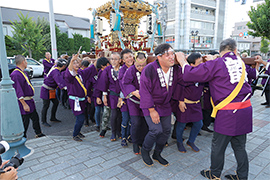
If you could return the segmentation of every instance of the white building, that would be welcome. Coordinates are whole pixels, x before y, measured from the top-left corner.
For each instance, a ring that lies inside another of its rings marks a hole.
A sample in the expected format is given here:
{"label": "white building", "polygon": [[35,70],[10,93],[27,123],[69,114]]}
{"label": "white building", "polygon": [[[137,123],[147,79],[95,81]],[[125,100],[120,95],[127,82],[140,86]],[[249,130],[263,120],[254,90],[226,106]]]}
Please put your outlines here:
{"label": "white building", "polygon": [[[71,15],[59,14],[55,13],[55,22],[56,24],[59,28],[61,32],[67,33],[69,38],[73,38],[73,34],[78,33],[76,34],[80,34],[84,37],[86,37],[90,38],[90,24],[89,19],[85,18],[77,17],[75,17]],[[43,18],[43,17],[47,20],[49,21],[49,13],[47,12],[36,11],[19,9],[12,8],[6,7],[0,7],[1,9],[2,15],[2,19],[4,34],[5,35],[13,36],[12,31],[13,31],[11,22],[14,22],[16,19],[19,23],[20,20],[18,16],[19,15],[21,11],[24,16],[28,14],[28,17],[33,17],[33,20],[36,21],[38,17]]]}
{"label": "white building", "polygon": [[[166,9],[165,17],[167,24],[165,35],[165,42],[170,43],[176,50],[189,51],[193,49],[193,46],[195,46],[195,50],[202,51],[209,51],[215,49],[217,50],[221,41],[225,38],[225,17],[226,9],[228,1],[226,0],[157,0],[154,2],[163,2],[168,5]],[[194,32],[198,31],[198,34],[196,36],[192,36],[191,34],[192,30]]]}

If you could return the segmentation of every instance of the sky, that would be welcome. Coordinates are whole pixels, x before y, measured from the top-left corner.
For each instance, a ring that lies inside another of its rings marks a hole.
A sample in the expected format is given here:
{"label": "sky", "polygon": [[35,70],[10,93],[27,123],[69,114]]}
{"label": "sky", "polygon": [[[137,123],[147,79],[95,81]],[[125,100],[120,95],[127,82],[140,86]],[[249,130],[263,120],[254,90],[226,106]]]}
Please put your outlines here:
{"label": "sky", "polygon": [[[76,1],[70,0],[53,0],[53,5],[54,13],[68,14],[79,17],[83,17],[88,18],[92,21],[92,15],[88,8],[96,8],[104,4],[110,0],[74,0]],[[256,6],[257,3],[253,3],[253,0],[247,0],[246,5],[241,5],[241,2],[235,2],[235,0],[228,0],[228,12],[225,23],[226,23],[226,32],[225,30],[226,38],[230,36],[234,26],[234,22],[247,21],[249,20],[247,13],[250,9],[250,5]],[[24,9],[40,11],[49,11],[49,0],[0,0],[0,6],[17,8]],[[152,3],[153,3],[153,0],[144,0]],[[222,1],[224,0],[219,0]]]}

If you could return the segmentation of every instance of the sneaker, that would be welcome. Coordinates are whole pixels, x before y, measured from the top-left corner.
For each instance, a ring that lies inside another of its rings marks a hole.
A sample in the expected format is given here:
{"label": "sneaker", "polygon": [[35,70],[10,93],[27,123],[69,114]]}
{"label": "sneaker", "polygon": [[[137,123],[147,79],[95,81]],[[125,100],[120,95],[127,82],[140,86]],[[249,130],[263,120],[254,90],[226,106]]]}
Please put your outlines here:
{"label": "sneaker", "polygon": [[44,134],[42,133],[39,134],[38,133],[35,137],[35,138],[39,138],[47,135]]}
{"label": "sneaker", "polygon": [[145,165],[149,167],[153,166],[153,162],[149,154],[151,152],[149,151],[148,151],[143,148],[141,148],[142,159]]}
{"label": "sneaker", "polygon": [[79,136],[78,134],[77,136],[73,137],[73,141],[74,140],[78,142],[81,142],[82,140]]}
{"label": "sneaker", "polygon": [[182,153],[186,153],[186,150],[182,142],[177,142],[178,151],[180,151]]}
{"label": "sneaker", "polygon": [[52,119],[49,121],[54,122],[61,122],[61,120],[56,119]]}
{"label": "sneaker", "polygon": [[219,179],[221,178],[217,177],[211,173],[211,170],[202,170],[201,173],[202,176],[208,179],[213,180],[221,180]]}
{"label": "sneaker", "polygon": [[128,147],[127,141],[126,138],[123,138],[121,142],[121,146],[124,147]]}
{"label": "sneaker", "polygon": [[85,134],[84,136],[81,132],[77,135],[81,138],[85,138]]}
{"label": "sneaker", "polygon": [[161,152],[154,150],[154,152],[152,156],[153,159],[158,162],[162,165],[164,166],[168,166],[169,164],[169,162],[160,155]]}
{"label": "sneaker", "polygon": [[46,122],[42,123],[42,125],[46,127],[51,127],[51,125]]}
{"label": "sneaker", "polygon": [[138,144],[134,143],[133,144],[133,151],[135,155],[137,155],[142,154],[140,152],[140,148]]}
{"label": "sneaker", "polygon": [[102,130],[100,134],[98,135],[102,138],[104,138],[105,134],[106,134],[106,130]]}
{"label": "sneaker", "polygon": [[130,134],[127,138],[127,141],[130,143],[132,143],[131,135]]}
{"label": "sneaker", "polygon": [[229,174],[224,176],[226,177],[224,178],[231,180],[238,180],[241,179],[237,176],[239,175],[235,175]]}
{"label": "sneaker", "polygon": [[200,150],[195,144],[188,141],[187,142],[186,144],[191,147],[194,152],[199,152]]}
{"label": "sneaker", "polygon": [[113,134],[112,133],[110,140],[113,141],[111,142],[116,141],[116,136]]}

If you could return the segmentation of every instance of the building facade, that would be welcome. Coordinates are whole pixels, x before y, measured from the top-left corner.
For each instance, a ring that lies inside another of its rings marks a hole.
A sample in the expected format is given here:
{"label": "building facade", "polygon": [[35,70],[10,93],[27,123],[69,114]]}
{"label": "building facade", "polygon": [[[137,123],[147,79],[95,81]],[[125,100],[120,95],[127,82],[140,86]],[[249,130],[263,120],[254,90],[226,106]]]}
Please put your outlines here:
{"label": "building facade", "polygon": [[[77,17],[70,15],[60,14],[54,13],[55,18],[55,22],[56,24],[59,28],[61,32],[66,33],[67,33],[69,38],[73,38],[73,34],[80,34],[84,37],[86,37],[90,38],[90,24],[89,19],[85,18]],[[19,23],[20,20],[18,16],[19,13],[20,15],[20,11],[25,17],[28,13],[28,17],[33,17],[33,20],[36,21],[38,17],[43,18],[48,21],[49,21],[49,13],[47,12],[35,11],[20,9],[5,7],[1,7],[4,35],[6,35],[13,36],[12,31],[13,31],[11,22],[14,22],[16,19]]]}
{"label": "building facade", "polygon": [[177,50],[186,51],[190,51],[194,49],[197,51],[206,52],[212,50],[217,50],[221,41],[225,38],[225,21],[226,8],[228,1],[226,0],[157,0],[154,2],[165,3],[166,5],[166,10],[165,17],[167,25],[165,33],[165,42],[170,43]]}
{"label": "building facade", "polygon": [[[244,21],[242,22],[236,22],[234,28],[233,33],[232,31],[231,37],[237,41],[237,46],[239,51],[241,52],[245,51],[249,53],[250,56],[257,53],[262,53],[260,52],[261,42],[261,38],[259,37],[254,37],[248,34],[249,29],[246,24],[247,24],[248,21]],[[270,51],[266,56],[266,58],[270,56]],[[270,46],[269,47],[270,49]]]}

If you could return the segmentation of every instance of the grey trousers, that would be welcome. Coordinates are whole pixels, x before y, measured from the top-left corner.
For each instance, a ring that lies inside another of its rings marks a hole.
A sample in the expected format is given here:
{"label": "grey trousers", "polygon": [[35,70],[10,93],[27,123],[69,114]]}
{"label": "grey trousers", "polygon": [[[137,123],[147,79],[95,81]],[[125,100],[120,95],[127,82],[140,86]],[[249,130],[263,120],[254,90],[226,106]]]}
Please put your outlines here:
{"label": "grey trousers", "polygon": [[246,134],[237,136],[229,136],[214,132],[212,141],[211,156],[211,168],[210,166],[211,171],[215,176],[220,177],[224,164],[224,159],[225,151],[227,147],[229,142],[230,142],[237,162],[237,171],[236,171],[239,178],[240,179],[248,179],[249,164],[248,159],[248,158],[245,147],[246,145]]}

